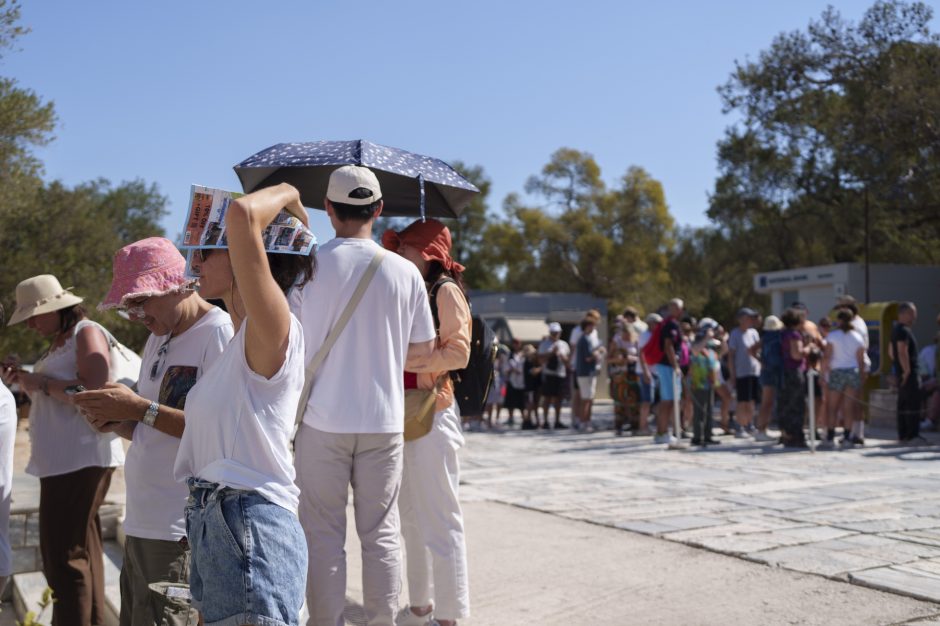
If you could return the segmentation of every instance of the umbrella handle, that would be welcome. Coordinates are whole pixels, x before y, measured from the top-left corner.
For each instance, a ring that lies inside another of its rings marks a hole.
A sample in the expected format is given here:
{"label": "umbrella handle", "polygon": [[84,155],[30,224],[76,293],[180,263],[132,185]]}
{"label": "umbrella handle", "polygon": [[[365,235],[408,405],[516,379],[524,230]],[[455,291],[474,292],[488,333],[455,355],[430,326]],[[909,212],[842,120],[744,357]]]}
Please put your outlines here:
{"label": "umbrella handle", "polygon": [[426,221],[425,192],[425,183],[423,175],[419,174],[417,178],[419,185],[419,206],[421,221],[424,222]]}

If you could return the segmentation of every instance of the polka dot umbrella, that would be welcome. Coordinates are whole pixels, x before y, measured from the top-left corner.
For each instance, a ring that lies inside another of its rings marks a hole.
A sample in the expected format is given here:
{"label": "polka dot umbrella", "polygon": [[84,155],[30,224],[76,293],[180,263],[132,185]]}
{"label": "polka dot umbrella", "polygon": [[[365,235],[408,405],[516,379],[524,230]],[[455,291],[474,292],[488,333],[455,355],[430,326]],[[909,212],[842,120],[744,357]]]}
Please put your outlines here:
{"label": "polka dot umbrella", "polygon": [[324,141],[277,144],[255,154],[233,167],[246,193],[283,182],[290,183],[300,191],[302,204],[309,208],[323,208],[330,173],[338,167],[351,164],[368,167],[376,174],[382,189],[385,216],[432,217],[455,218],[471,202],[478,189],[446,163],[438,159],[361,140],[345,141]]}

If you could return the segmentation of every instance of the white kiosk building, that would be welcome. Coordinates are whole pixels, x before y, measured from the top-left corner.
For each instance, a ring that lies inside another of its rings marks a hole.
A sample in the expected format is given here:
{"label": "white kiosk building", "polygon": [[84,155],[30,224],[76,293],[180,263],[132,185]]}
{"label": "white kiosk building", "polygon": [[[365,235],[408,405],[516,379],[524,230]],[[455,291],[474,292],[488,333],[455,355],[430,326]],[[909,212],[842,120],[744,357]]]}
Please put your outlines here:
{"label": "white kiosk building", "polygon": [[[761,273],[754,275],[754,292],[771,296],[771,313],[778,316],[795,301],[803,302],[809,310],[811,319],[816,320],[828,314],[839,296],[850,294],[863,304],[865,300],[865,266],[860,263],[842,263]],[[938,330],[936,319],[940,309],[940,266],[922,266],[883,264],[871,264],[869,268],[869,302],[913,301],[918,309],[918,321],[913,329],[920,348],[932,341]]]}

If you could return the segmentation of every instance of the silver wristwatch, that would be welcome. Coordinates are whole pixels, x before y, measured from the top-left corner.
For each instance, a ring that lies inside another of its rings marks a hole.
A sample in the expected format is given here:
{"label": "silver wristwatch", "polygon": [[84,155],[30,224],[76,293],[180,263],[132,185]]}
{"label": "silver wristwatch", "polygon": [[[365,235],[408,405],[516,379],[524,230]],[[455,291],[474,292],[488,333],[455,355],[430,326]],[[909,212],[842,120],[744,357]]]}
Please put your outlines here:
{"label": "silver wristwatch", "polygon": [[151,401],[150,404],[145,412],[141,421],[145,425],[153,427],[154,424],[159,411],[159,405],[156,401]]}

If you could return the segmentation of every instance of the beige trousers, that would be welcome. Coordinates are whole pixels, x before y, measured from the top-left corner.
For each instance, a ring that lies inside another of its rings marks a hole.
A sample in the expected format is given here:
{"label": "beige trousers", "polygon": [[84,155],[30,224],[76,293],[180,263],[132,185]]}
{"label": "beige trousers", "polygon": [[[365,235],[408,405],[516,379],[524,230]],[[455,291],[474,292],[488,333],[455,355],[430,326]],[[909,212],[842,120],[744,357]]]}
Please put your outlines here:
{"label": "beige trousers", "polygon": [[393,626],[401,589],[401,555],[398,501],[402,472],[403,438],[401,434],[341,434],[324,432],[302,425],[299,429],[295,444],[296,481],[300,491],[299,517],[308,545],[307,604],[310,616],[309,626],[343,626],[346,585],[346,511],[349,485],[353,488],[355,522],[362,549],[362,580],[364,609],[368,626]]}

